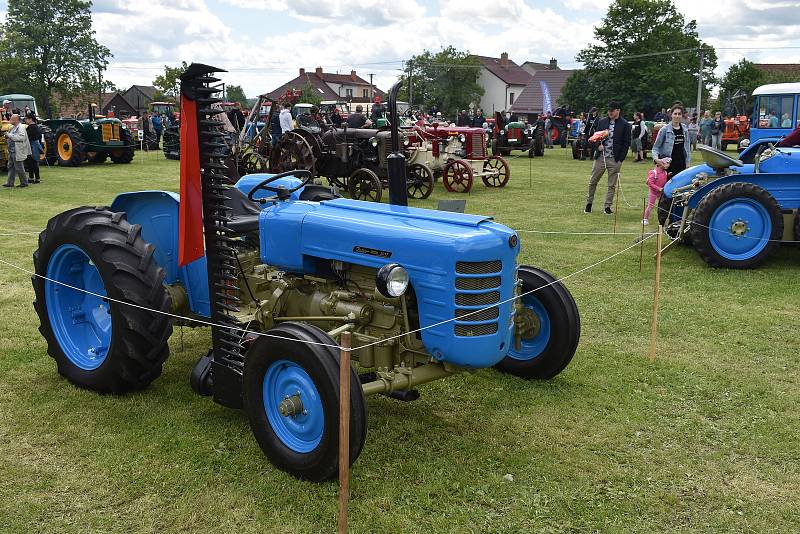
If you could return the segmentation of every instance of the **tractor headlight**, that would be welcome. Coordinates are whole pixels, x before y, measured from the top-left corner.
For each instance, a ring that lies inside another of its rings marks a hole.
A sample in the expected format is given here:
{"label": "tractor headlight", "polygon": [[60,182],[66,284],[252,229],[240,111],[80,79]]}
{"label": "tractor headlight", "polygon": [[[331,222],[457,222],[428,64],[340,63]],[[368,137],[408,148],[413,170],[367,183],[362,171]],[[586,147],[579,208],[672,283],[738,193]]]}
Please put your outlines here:
{"label": "tractor headlight", "polygon": [[407,147],[410,145],[410,141],[407,137],[403,139],[403,144],[406,148]]}
{"label": "tractor headlight", "polygon": [[371,146],[376,147],[378,146],[378,139],[375,137],[371,137],[369,143],[370,141]]}
{"label": "tractor headlight", "polygon": [[463,143],[466,141],[466,138],[464,134],[460,134],[458,140]]}
{"label": "tractor headlight", "polygon": [[99,128],[99,126],[95,123],[93,123],[92,126],[94,130],[98,130]]}
{"label": "tractor headlight", "polygon": [[409,283],[409,277],[406,269],[396,263],[392,263],[383,266],[378,271],[376,277],[376,287],[381,294],[387,297],[393,298],[402,296],[405,292]]}
{"label": "tractor headlight", "polygon": [[505,133],[506,135],[506,129],[504,128],[500,130],[500,134],[504,135]]}

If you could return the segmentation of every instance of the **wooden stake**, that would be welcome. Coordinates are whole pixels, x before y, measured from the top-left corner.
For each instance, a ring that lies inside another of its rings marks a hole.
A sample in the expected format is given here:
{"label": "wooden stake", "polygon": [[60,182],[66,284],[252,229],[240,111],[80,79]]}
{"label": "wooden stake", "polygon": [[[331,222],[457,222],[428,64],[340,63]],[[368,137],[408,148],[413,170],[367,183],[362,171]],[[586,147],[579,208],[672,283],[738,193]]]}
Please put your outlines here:
{"label": "wooden stake", "polygon": [[657,242],[656,265],[654,291],[653,311],[650,350],[650,362],[654,363],[656,359],[657,337],[657,319],[659,303],[660,285],[661,261],[661,253],[662,237],[664,229],[662,225],[659,225],[658,229]]}
{"label": "wooden stake", "polygon": [[341,349],[340,354],[340,386],[339,429],[339,503],[338,530],[339,534],[345,534],[347,530],[347,510],[349,495],[349,453],[350,399],[350,378],[351,366],[350,361],[351,333],[347,331],[342,333],[340,340]]}
{"label": "wooden stake", "polygon": [[644,216],[646,209],[646,201],[647,201],[646,197],[643,197],[642,225],[640,240],[640,249],[639,268],[639,272],[642,272],[643,257],[644,235],[645,231]]}

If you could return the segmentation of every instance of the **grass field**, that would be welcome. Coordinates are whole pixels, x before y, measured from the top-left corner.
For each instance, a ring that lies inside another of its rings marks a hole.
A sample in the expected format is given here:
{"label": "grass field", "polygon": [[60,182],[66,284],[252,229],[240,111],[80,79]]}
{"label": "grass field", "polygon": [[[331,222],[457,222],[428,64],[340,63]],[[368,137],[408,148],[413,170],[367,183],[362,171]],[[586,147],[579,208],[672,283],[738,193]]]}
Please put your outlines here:
{"label": "grass field", "polygon": [[[795,532],[800,530],[800,328],[800,248],[786,246],[762,268],[744,272],[709,269],[691,248],[679,247],[664,256],[658,361],[648,363],[655,239],[646,242],[641,273],[638,247],[567,281],[582,316],[582,340],[571,366],[550,382],[528,382],[487,370],[422,386],[420,400],[405,404],[383,397],[369,397],[368,441],[351,474],[350,524],[353,532]],[[102,396],[73,387],[58,375],[39,332],[29,276],[3,266],[0,283],[0,532],[334,532],[338,485],[302,483],[269,465],[252,437],[245,415],[193,394],[188,385],[189,369],[210,344],[209,329],[175,329],[163,375],[146,391],[122,397]],[[512,179],[505,189],[491,190],[478,183],[467,198],[468,212],[487,214],[522,232],[522,261],[563,277],[631,245],[635,235],[579,236],[526,233],[522,230],[603,232],[612,230],[613,217],[582,213],[590,162],[575,161],[559,148],[538,159],[512,159]],[[5,233],[38,232],[52,215],[75,206],[108,204],[121,191],[178,188],[178,164],[155,153],[138,155],[132,164],[43,169],[41,185],[0,192],[0,222]],[[638,232],[647,166],[629,161],[623,166],[624,201],[620,202],[618,231]],[[0,258],[29,269],[37,236],[0,236]],[[417,205],[432,207],[448,195],[439,183],[432,198]],[[602,206],[603,179],[595,206]]]}

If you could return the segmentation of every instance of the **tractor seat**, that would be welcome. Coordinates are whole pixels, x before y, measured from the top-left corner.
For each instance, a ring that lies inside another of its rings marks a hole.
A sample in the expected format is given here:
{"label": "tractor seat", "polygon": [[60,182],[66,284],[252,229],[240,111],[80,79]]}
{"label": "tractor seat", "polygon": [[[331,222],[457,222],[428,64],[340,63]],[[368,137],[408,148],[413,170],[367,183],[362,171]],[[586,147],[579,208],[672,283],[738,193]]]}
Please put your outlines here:
{"label": "tractor seat", "polygon": [[225,195],[229,198],[223,203],[231,209],[230,215],[232,220],[227,224],[231,229],[238,234],[244,234],[258,231],[259,223],[259,214],[261,210],[260,205],[256,202],[249,200],[246,195],[237,188],[234,187],[227,190]]}

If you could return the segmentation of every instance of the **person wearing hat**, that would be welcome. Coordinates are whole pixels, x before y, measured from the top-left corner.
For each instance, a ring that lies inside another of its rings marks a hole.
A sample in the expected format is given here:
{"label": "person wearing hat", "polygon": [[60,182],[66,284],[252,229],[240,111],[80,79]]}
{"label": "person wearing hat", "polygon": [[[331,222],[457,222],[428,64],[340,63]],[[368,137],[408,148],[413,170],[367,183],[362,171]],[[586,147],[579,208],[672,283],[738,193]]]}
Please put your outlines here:
{"label": "person wearing hat", "polygon": [[8,179],[4,187],[13,187],[17,177],[19,177],[20,183],[19,187],[27,187],[28,183],[24,167],[24,162],[31,153],[31,149],[27,134],[20,122],[20,116],[17,114],[12,114],[9,120],[12,127],[5,135],[8,145],[9,156],[8,159]]}
{"label": "person wearing hat", "polygon": [[40,183],[39,159],[42,151],[42,146],[41,139],[42,135],[37,123],[36,117],[32,111],[25,115],[25,122],[27,125],[26,132],[29,142],[31,150],[31,154],[25,160],[28,170],[28,182],[32,184],[36,184]]}
{"label": "person wearing hat", "polygon": [[3,120],[10,120],[10,118],[12,114],[12,102],[9,100],[3,100],[2,105],[3,106],[2,117]]}
{"label": "person wearing hat", "polygon": [[588,186],[588,193],[586,199],[585,213],[591,213],[594,197],[598,183],[604,172],[608,174],[608,188],[604,204],[604,214],[613,214],[611,208],[622,164],[626,157],[631,144],[631,125],[621,117],[621,105],[616,101],[611,101],[608,105],[607,117],[597,120],[594,129],[596,133],[607,132],[600,142],[594,155],[594,160]]}

